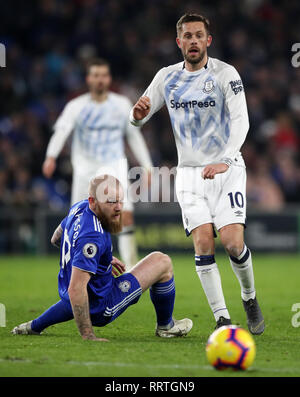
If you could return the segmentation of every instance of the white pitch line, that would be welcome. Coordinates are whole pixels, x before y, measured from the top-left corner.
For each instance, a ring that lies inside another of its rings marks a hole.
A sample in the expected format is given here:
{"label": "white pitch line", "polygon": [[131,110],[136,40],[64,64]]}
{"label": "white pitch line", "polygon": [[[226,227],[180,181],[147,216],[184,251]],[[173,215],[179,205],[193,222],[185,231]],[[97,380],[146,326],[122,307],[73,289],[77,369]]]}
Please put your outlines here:
{"label": "white pitch line", "polygon": [[133,363],[111,362],[89,361],[86,362],[76,361],[67,361],[67,364],[74,365],[96,366],[106,366],[127,367],[140,367],[142,366],[148,368],[160,368],[181,369],[200,369],[200,368],[209,370],[213,369],[212,367],[208,366],[188,365],[174,364],[160,364],[156,365],[137,363]]}
{"label": "white pitch line", "polygon": [[[156,365],[136,363],[109,362],[91,361],[68,361],[67,364],[73,365],[96,366],[104,366],[127,367],[140,367],[142,366],[150,369],[153,368],[188,369],[195,369],[211,371],[216,371],[213,367],[209,365],[192,365],[170,364],[160,364]],[[252,367],[247,370],[247,372],[261,371],[273,373],[272,372],[284,373],[287,372],[300,372],[300,368],[270,368]]]}
{"label": "white pitch line", "polygon": [[[213,367],[209,365],[195,365],[173,364],[160,364],[156,365],[136,363],[113,362],[93,361],[71,361],[73,360],[63,363],[69,365],[92,366],[102,366],[109,367],[107,366],[118,367],[141,367],[151,369],[155,369],[159,368],[166,369],[189,369],[209,371],[216,371]],[[249,373],[256,372],[259,376],[259,372],[278,373],[299,373],[300,376],[300,368],[273,368],[251,367],[244,373]],[[24,364],[30,363],[34,363],[34,360],[14,358],[10,359],[6,359],[0,358],[0,362],[10,362]],[[55,362],[48,360],[43,363],[46,364],[52,364]],[[224,370],[224,375],[226,373]]]}

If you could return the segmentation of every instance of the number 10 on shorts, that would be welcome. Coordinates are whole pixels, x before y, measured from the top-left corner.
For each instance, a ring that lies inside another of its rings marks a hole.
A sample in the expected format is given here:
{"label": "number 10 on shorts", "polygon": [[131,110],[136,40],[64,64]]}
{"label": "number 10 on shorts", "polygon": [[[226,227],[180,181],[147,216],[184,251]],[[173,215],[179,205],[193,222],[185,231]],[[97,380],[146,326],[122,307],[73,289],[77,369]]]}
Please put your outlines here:
{"label": "number 10 on shorts", "polygon": [[228,196],[230,200],[231,207],[234,208],[237,206],[237,207],[242,208],[244,207],[244,198],[242,193],[240,192],[236,192],[234,195],[231,191],[229,194],[228,192]]}

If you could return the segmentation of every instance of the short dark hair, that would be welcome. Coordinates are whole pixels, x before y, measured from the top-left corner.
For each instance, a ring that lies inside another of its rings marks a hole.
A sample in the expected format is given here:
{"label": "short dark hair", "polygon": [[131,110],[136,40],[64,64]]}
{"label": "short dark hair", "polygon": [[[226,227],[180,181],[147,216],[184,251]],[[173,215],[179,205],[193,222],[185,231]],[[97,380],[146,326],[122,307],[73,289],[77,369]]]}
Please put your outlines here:
{"label": "short dark hair", "polygon": [[177,34],[178,36],[181,30],[182,30],[182,26],[184,23],[193,22],[203,22],[204,25],[207,33],[208,35],[211,34],[210,22],[209,21],[207,18],[200,14],[194,13],[186,13],[179,19],[176,25]]}
{"label": "short dark hair", "polygon": [[91,66],[107,66],[110,70],[110,65],[108,61],[106,59],[102,58],[92,58],[88,60],[86,64],[86,73],[89,74]]}

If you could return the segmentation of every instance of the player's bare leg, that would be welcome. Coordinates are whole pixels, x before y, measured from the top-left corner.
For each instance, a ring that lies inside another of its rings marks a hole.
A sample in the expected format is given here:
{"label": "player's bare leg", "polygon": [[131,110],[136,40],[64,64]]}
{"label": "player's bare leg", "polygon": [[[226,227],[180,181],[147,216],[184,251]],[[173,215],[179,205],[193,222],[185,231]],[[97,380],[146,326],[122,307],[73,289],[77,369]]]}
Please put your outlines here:
{"label": "player's bare leg", "polygon": [[164,337],[168,338],[172,337],[185,336],[191,329],[193,325],[192,320],[186,318],[181,320],[175,320],[173,317],[173,312],[175,297],[175,287],[172,262],[169,256],[159,252],[153,252],[137,263],[130,271],[136,278],[138,280],[143,292],[150,288],[150,296],[156,311],[157,322],[156,331],[156,335],[160,337]]}
{"label": "player's bare leg", "polygon": [[220,275],[214,256],[215,245],[214,244],[214,236],[212,224],[209,223],[199,226],[192,231],[192,234],[195,252],[196,271],[198,275],[207,298],[210,307],[217,323],[216,328],[225,325],[231,324],[230,316],[227,309],[223,293]]}
{"label": "player's bare leg", "polygon": [[244,248],[244,226],[241,224],[231,224],[223,227],[219,230],[220,238],[221,241],[225,249],[230,256],[238,257]]}
{"label": "player's bare leg", "polygon": [[156,251],[148,255],[138,262],[130,271],[137,279],[143,291],[144,292],[154,284],[158,282],[165,282],[169,280],[173,277],[173,269],[172,262],[169,256],[158,251]]}
{"label": "player's bare leg", "polygon": [[261,334],[264,330],[264,319],[257,301],[256,296],[252,260],[251,253],[244,242],[244,226],[241,224],[231,224],[225,226],[219,230],[221,241],[229,256],[232,268],[241,286],[241,294],[244,308],[246,312],[248,327],[251,333],[256,334]]}
{"label": "player's bare leg", "polygon": [[123,262],[126,266],[126,271],[128,271],[137,263],[138,259],[136,240],[134,228],[134,219],[132,211],[123,211],[122,218],[123,216],[123,227],[122,231],[118,236],[118,246],[119,252]]}

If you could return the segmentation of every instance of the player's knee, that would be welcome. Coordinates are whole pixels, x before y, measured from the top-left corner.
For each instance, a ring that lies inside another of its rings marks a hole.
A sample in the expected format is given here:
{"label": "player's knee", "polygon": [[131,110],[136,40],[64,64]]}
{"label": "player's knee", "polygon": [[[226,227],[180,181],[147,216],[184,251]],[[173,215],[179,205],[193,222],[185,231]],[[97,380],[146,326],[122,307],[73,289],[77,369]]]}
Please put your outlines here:
{"label": "player's knee", "polygon": [[194,244],[196,248],[196,253],[197,251],[202,255],[209,255],[213,254],[214,250],[214,241],[209,237],[198,237],[194,238]]}
{"label": "player's knee", "polygon": [[153,258],[153,262],[156,264],[159,264],[162,268],[162,270],[164,273],[168,273],[173,274],[173,267],[171,258],[166,254],[163,253],[159,251],[156,251],[151,254]]}
{"label": "player's knee", "polygon": [[162,260],[164,264],[164,266],[167,272],[173,273],[173,267],[171,258],[166,254],[163,254],[162,259]]}
{"label": "player's knee", "polygon": [[245,243],[237,241],[236,242],[232,241],[229,242],[224,242],[224,244],[223,245],[226,251],[230,256],[237,257],[241,254],[242,251]]}
{"label": "player's knee", "polygon": [[238,257],[241,253],[244,248],[244,238],[243,234],[244,230],[242,225],[227,225],[220,230],[220,239],[223,246],[229,255],[236,257]]}

